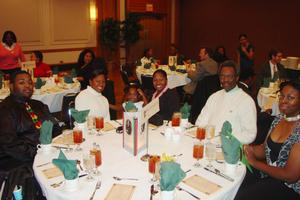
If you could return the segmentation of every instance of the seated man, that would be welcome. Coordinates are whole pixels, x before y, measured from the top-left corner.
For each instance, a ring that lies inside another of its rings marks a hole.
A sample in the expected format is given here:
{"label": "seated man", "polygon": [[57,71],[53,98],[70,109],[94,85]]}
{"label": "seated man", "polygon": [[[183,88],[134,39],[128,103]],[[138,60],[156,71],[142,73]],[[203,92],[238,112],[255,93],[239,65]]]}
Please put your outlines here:
{"label": "seated man", "polygon": [[271,49],[268,56],[269,56],[269,60],[265,63],[262,65],[260,73],[259,73],[257,78],[257,82],[258,90],[263,84],[263,82],[264,78],[268,78],[273,81],[275,81],[278,79],[283,79],[287,78],[287,77],[284,66],[281,64],[280,63],[283,55],[281,51],[276,49]]}
{"label": "seated man", "polygon": [[[39,131],[41,123],[46,120],[50,120],[54,123],[53,132],[53,137],[61,133],[61,131],[55,119],[50,114],[48,107],[39,101],[30,99],[33,93],[33,83],[30,74],[24,71],[18,71],[13,74],[11,78],[11,94],[1,102],[0,111],[1,115],[0,122],[0,171],[8,174],[9,184],[6,184],[5,187],[10,187],[5,195],[9,197],[16,184],[22,184],[28,186],[24,183],[24,179],[32,178],[32,163],[37,151],[37,144],[39,144]],[[24,172],[24,167],[29,169],[29,173],[21,173],[22,169]],[[21,169],[18,171],[15,169]]]}
{"label": "seated man", "polygon": [[237,86],[237,84],[239,77],[239,70],[236,65],[233,61],[226,61],[220,65],[219,74],[220,82],[223,89],[216,92],[210,96],[200,114],[196,122],[196,125],[201,126],[214,125],[216,133],[220,132],[225,121],[229,121],[231,123],[234,136],[243,144],[249,144],[255,139],[256,135],[256,109],[255,104],[253,100],[250,96]]}
{"label": "seated man", "polygon": [[183,88],[185,92],[186,93],[191,95],[194,94],[195,88],[196,90],[197,83],[201,80],[206,76],[213,75],[217,74],[218,70],[218,63],[216,62],[211,58],[210,59],[211,50],[205,47],[203,47],[202,49],[201,47],[199,54],[200,60],[201,61],[196,64],[196,68],[195,69],[191,68],[187,68],[188,77],[191,79],[191,82],[183,87]]}

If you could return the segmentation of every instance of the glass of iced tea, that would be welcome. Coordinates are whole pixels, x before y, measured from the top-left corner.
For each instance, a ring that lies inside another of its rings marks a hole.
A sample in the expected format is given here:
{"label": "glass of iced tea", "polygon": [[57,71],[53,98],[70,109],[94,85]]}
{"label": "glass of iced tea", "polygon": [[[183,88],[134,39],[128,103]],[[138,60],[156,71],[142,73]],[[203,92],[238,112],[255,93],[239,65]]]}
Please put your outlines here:
{"label": "glass of iced tea", "polygon": [[90,150],[90,154],[93,155],[94,155],[95,159],[95,167],[94,174],[98,176],[102,174],[101,173],[98,169],[98,167],[100,167],[102,163],[102,156],[101,152],[100,145],[95,144],[94,143],[93,148],[94,149]]}
{"label": "glass of iced tea", "polygon": [[200,140],[204,140],[205,138],[206,133],[206,129],[202,127],[198,127],[196,133],[196,138]]}
{"label": "glass of iced tea", "polygon": [[181,118],[181,113],[179,112],[175,112],[172,117],[172,127],[179,127],[180,126]]}
{"label": "glass of iced tea", "polygon": [[157,167],[156,166],[157,164],[156,163],[160,162],[160,156],[156,155],[151,155],[148,160],[148,169],[151,174],[153,174],[153,177],[151,178],[151,182],[155,182],[157,180],[155,175],[155,171]]}
{"label": "glass of iced tea", "polygon": [[192,166],[197,167],[201,167],[201,164],[199,163],[199,159],[202,159],[203,158],[203,154],[204,148],[203,142],[199,141],[198,141],[194,143],[193,150],[193,158],[196,159],[196,163]]}
{"label": "glass of iced tea", "polygon": [[82,151],[82,147],[81,149],[80,145],[83,141],[83,139],[82,130],[75,127],[73,130],[73,141],[76,145],[77,143],[77,146],[75,150],[76,151]]}
{"label": "glass of iced tea", "polygon": [[95,119],[95,127],[98,134],[102,133],[100,132],[103,127],[104,129],[104,118],[101,116],[96,116]]}

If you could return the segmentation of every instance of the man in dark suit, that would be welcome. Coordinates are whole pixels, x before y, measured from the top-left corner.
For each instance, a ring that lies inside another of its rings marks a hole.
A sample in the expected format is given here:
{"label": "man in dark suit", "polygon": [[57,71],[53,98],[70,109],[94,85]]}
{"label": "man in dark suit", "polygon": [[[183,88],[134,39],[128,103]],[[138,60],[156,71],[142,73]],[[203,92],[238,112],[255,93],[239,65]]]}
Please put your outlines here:
{"label": "man in dark suit", "polygon": [[270,78],[270,80],[275,81],[278,79],[287,78],[285,70],[283,65],[281,64],[280,63],[281,60],[283,55],[281,51],[276,49],[271,49],[269,53],[269,60],[265,63],[263,64],[260,73],[258,74],[257,81],[257,85],[259,89],[263,84],[264,77],[265,78]]}

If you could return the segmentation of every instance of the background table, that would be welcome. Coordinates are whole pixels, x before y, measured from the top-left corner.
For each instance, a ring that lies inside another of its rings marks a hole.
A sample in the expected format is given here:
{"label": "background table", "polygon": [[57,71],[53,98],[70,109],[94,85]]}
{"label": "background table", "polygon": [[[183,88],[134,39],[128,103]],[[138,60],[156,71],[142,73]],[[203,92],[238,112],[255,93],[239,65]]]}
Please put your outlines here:
{"label": "background table", "polygon": [[[62,107],[62,103],[64,95],[66,95],[68,93],[76,93],[80,91],[80,84],[81,83],[77,82],[70,85],[72,86],[69,88],[68,88],[64,86],[58,87],[55,86],[46,90],[41,89],[41,92],[37,94],[35,91],[33,95],[32,94],[32,99],[38,100],[42,102],[47,105],[51,113],[57,112],[61,111]],[[5,99],[9,94],[9,90],[5,89],[1,89],[3,90],[0,90],[0,99]]]}
{"label": "background table", "polygon": [[259,107],[264,111],[268,109],[271,109],[272,111],[272,116],[276,116],[276,115],[280,114],[279,108],[278,105],[278,95],[276,95],[276,91],[278,90],[271,88],[261,88],[258,93],[257,99]]}
{"label": "background table", "polygon": [[[168,80],[168,87],[171,89],[188,84],[191,80],[187,77],[187,73],[182,73],[174,71],[166,70],[169,68],[166,66],[159,66],[161,67],[158,67],[163,69],[167,72]],[[142,83],[141,80],[141,76],[144,75],[148,76],[152,76],[155,71],[155,69],[145,69],[141,66],[139,66],[136,68],[136,72],[138,80]]]}
{"label": "background table", "polygon": [[[135,157],[122,148],[122,135],[116,134],[114,130],[99,136],[87,136],[85,142],[81,145],[85,151],[89,151],[93,142],[99,143],[102,151],[102,165],[99,170],[102,172],[101,181],[102,181],[101,188],[95,193],[95,199],[104,199],[107,194],[114,183],[136,185],[132,198],[134,200],[147,200],[150,196],[150,180],[152,176],[148,171],[148,162],[141,161],[140,158],[146,151],[142,152]],[[179,144],[172,141],[168,141],[160,133],[165,127],[161,127],[156,130],[149,133],[149,154],[158,154],[167,153],[172,155],[183,153],[183,155],[178,158],[177,162],[180,163],[184,171],[191,169],[192,171],[187,173],[187,177],[197,174],[223,186],[219,191],[209,196],[203,193],[197,191],[182,183],[179,185],[203,199],[224,199],[229,200],[233,199],[245,175],[246,170],[244,165],[239,165],[236,174],[235,181],[231,182],[221,177],[207,171],[202,168],[195,168],[192,166],[195,161],[192,156],[193,145],[194,139],[188,136],[182,136]],[[64,179],[62,176],[47,180],[40,170],[50,168],[51,164],[41,167],[36,166],[50,161],[54,158],[58,158],[58,151],[48,156],[37,154],[33,166],[36,178],[40,184],[45,196],[49,200],[70,199],[81,199],[79,200],[89,199],[96,185],[96,181],[90,182],[86,182],[85,178],[79,178],[80,186],[79,191],[73,192],[67,192],[63,190],[63,186],[55,189],[49,185],[59,182]],[[195,199],[185,192],[176,190],[177,200],[182,199],[182,200]],[[137,178],[140,181],[117,181],[112,178],[113,176]],[[65,155],[71,159],[81,158],[81,153],[72,152]],[[224,164],[213,162],[214,166],[222,171]],[[206,165],[206,160],[201,160],[202,165]],[[159,193],[153,199],[159,199]],[[120,126],[115,123],[114,126]],[[80,174],[85,173],[80,171]]]}

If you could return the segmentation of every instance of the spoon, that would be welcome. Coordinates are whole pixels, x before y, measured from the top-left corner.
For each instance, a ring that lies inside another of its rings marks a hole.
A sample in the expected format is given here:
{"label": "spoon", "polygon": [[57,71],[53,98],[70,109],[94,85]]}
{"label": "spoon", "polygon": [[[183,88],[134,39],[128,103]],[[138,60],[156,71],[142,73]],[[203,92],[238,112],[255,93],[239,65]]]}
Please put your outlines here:
{"label": "spoon", "polygon": [[80,163],[82,162],[80,160],[76,160],[77,164],[82,172],[83,170],[83,169]]}

